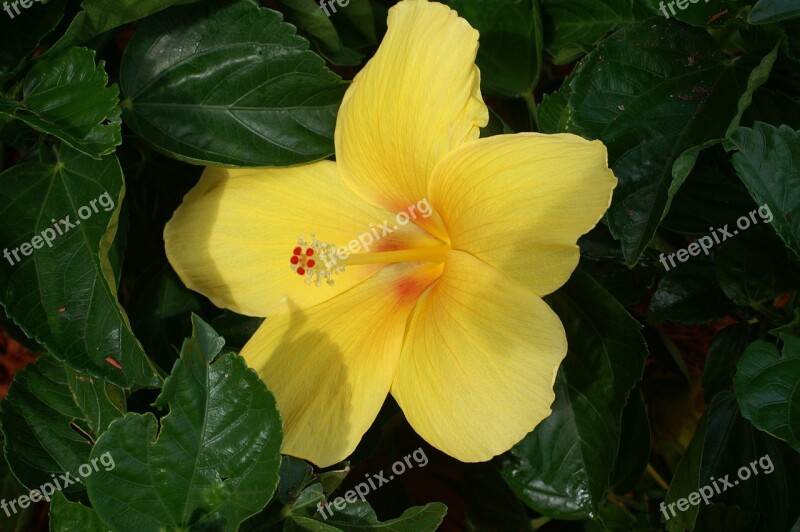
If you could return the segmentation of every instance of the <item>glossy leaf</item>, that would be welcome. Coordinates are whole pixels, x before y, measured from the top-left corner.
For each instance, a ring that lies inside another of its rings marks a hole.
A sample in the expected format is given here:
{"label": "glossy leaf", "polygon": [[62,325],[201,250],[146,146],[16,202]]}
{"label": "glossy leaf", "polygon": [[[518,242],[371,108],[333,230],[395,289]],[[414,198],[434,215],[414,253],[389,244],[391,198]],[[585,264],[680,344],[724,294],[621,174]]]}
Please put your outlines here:
{"label": "glossy leaf", "polygon": [[63,145],[53,149],[54,161],[47,163],[33,162],[18,164],[0,175],[0,220],[0,247],[7,256],[0,261],[0,300],[16,323],[50,353],[73,368],[107,380],[122,387],[155,385],[159,382],[155,371],[131,330],[125,314],[117,299],[117,283],[108,253],[116,234],[124,190],[123,178],[117,159],[112,155],[96,160]]}
{"label": "glossy leaf", "polygon": [[775,127],[764,123],[756,122],[753,128],[738,128],[725,144],[725,148],[730,152],[733,164],[739,177],[749,189],[751,195],[758,205],[767,205],[773,216],[771,224],[788,248],[792,250],[796,256],[800,258],[800,186],[800,132],[793,130],[787,126]]}
{"label": "glossy leaf", "polygon": [[151,414],[129,414],[112,424],[96,443],[91,453],[92,459],[110,452],[116,465],[113,469],[96,473],[87,479],[89,498],[100,517],[114,529],[127,530],[171,529],[206,526],[234,530],[244,519],[263,509],[277,487],[282,431],[275,401],[255,372],[247,367],[243,359],[231,353],[220,354],[225,341],[199,318],[193,317],[194,331],[192,338],[185,341],[181,353],[155,404],[159,408],[169,407],[170,412],[159,421]]}
{"label": "glossy leaf", "polygon": [[274,166],[298,164],[325,158],[333,153],[333,134],[336,116],[346,85],[323,65],[323,60],[308,50],[308,42],[295,34],[294,27],[282,22],[280,14],[257,6],[248,0],[228,2],[214,0],[194,5],[171,8],[148,18],[139,26],[124,55],[119,80],[124,94],[123,119],[137,134],[176,157],[193,163],[244,166]]}
{"label": "glossy leaf", "polygon": [[103,61],[95,65],[93,51],[83,48],[73,48],[61,54],[44,60],[32,68],[25,78],[23,85],[23,98],[21,102],[3,102],[0,112],[15,117],[37,130],[57,137],[73,148],[93,157],[111,154],[121,142],[121,118],[116,85],[107,86],[108,80]]}
{"label": "glossy leaf", "polygon": [[612,469],[619,449],[622,414],[629,393],[641,375],[647,352],[638,323],[595,281],[579,270],[566,285],[552,296],[552,305],[564,324],[569,344],[569,352],[557,376],[555,386],[556,396],[552,414],[513,448],[503,463],[503,476],[520,499],[534,509],[551,517],[574,519],[586,518],[595,513],[610,489]]}
{"label": "glossy leaf", "polygon": [[572,91],[569,98],[570,119],[588,138],[599,138],[608,146],[610,162],[619,181],[612,206],[607,215],[612,234],[620,240],[628,265],[634,265],[651,240],[668,209],[672,198],[693,167],[700,150],[721,142],[737,125],[754,92],[767,78],[777,55],[777,45],[768,53],[745,57],[731,65],[727,62],[718,46],[706,32],[679,24],[649,22],[637,24],[619,31],[601,43],[581,64],[571,84]]}
{"label": "glossy leaf", "polygon": [[[52,481],[53,473],[58,477],[68,472],[75,478],[83,480],[78,467],[88,462],[92,444],[106,430],[111,421],[122,416],[125,409],[125,401],[121,390],[105,381],[77,373],[48,356],[43,356],[16,374],[8,395],[0,404],[0,421],[5,439],[5,455],[12,470],[28,488],[33,489]],[[64,487],[64,492],[75,496],[86,490],[80,481]]]}
{"label": "glossy leaf", "polygon": [[748,419],[758,428],[784,441],[800,452],[800,379],[800,338],[782,333],[781,338],[784,343],[781,356],[776,346],[764,341],[757,341],[747,347],[738,362],[734,383],[736,394],[743,416]]}

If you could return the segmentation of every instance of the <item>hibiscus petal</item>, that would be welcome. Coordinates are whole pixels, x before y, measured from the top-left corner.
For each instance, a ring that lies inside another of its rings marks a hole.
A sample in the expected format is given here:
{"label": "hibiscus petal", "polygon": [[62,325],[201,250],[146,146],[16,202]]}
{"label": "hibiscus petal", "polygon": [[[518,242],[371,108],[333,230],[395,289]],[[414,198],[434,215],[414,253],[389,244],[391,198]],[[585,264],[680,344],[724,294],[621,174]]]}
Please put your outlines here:
{"label": "hibiscus petal", "polygon": [[553,386],[557,370],[567,350],[565,333],[559,318],[539,297],[490,266],[463,252],[449,251],[441,279],[422,296],[412,314],[392,392],[413,428],[431,445],[464,462],[484,461],[507,450],[519,441],[549,414],[554,397]]}
{"label": "hibiscus petal", "polygon": [[[478,32],[445,5],[424,0],[404,0],[389,10],[388,31],[376,54],[356,77],[346,93],[338,115],[335,135],[337,159],[345,182],[366,200],[398,213],[426,197],[428,181],[437,162],[454,147],[479,137],[479,129],[488,123],[488,111],[480,95],[480,75],[474,63],[477,51]],[[435,228],[435,218],[416,220],[439,237],[445,236]]]}
{"label": "hibiscus petal", "polygon": [[[186,286],[207,296],[215,305],[253,316],[266,316],[287,297],[300,308],[307,308],[342,293],[377,271],[383,266],[352,266],[342,275],[335,277],[335,286],[308,286],[300,276],[291,270],[289,261],[299,236],[309,239],[314,232],[318,239],[344,247],[351,241],[393,215],[364,201],[344,185],[333,162],[321,161],[316,163],[288,168],[251,168],[231,169],[212,167],[206,169],[200,181],[186,196],[165,229],[166,252],[170,262]],[[379,240],[374,249],[394,249],[414,245],[419,239],[432,240],[428,234],[411,223]]]}
{"label": "hibiscus petal", "polygon": [[550,293],[565,283],[580,259],[576,240],[595,226],[609,206],[617,180],[607,165],[607,148],[599,141],[589,141],[570,134],[547,135],[524,133],[489,137],[461,146],[446,156],[436,168],[430,184],[429,201],[441,216],[449,234],[451,246],[470,253],[514,278],[541,296]]}
{"label": "hibiscus petal", "polygon": [[276,398],[284,423],[283,453],[306,459],[324,468],[342,460],[352,452],[377,415],[387,395],[396,370],[408,317],[418,297],[441,273],[441,264],[406,263],[389,266],[340,296],[306,310],[299,310],[290,299],[283,311],[268,318],[240,353],[259,374]]}

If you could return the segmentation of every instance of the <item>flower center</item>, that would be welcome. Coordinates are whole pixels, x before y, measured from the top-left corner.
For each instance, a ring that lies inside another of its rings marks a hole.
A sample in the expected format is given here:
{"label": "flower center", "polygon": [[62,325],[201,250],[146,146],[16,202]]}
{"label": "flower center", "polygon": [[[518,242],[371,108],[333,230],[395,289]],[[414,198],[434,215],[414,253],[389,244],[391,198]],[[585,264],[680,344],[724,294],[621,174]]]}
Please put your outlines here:
{"label": "flower center", "polygon": [[318,240],[312,233],[310,243],[300,236],[290,258],[290,265],[293,271],[305,279],[305,283],[309,285],[313,283],[317,286],[321,286],[324,281],[331,286],[335,284],[334,276],[344,272],[346,266],[377,264],[386,264],[402,262],[444,262],[446,254],[450,246],[444,243],[440,245],[429,247],[349,254],[346,247],[339,248],[334,244]]}

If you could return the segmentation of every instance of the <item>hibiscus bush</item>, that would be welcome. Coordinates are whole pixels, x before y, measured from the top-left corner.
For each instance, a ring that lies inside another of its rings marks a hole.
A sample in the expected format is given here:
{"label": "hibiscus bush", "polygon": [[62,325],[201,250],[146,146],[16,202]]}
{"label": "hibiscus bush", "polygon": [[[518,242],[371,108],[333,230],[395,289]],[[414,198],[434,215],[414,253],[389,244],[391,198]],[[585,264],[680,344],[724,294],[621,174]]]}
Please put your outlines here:
{"label": "hibiscus bush", "polygon": [[0,530],[158,531],[552,530],[793,531],[800,529],[800,9],[795,0],[200,0],[16,0],[2,2],[0,32],[0,353],[27,349],[36,360],[23,367],[3,364],[7,392],[0,403]]}

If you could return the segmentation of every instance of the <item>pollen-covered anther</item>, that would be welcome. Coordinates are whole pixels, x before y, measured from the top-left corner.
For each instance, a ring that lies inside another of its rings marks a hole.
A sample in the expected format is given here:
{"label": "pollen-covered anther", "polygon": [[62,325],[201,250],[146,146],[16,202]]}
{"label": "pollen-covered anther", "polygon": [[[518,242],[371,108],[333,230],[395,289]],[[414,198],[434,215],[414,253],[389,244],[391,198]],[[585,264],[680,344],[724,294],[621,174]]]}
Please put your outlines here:
{"label": "pollen-covered anther", "polygon": [[335,284],[332,276],[344,272],[345,266],[339,263],[336,245],[318,240],[313,233],[309,243],[302,236],[298,237],[297,245],[293,250],[290,260],[290,268],[300,276],[305,277],[305,284],[313,284],[320,287],[324,280],[329,286]]}

